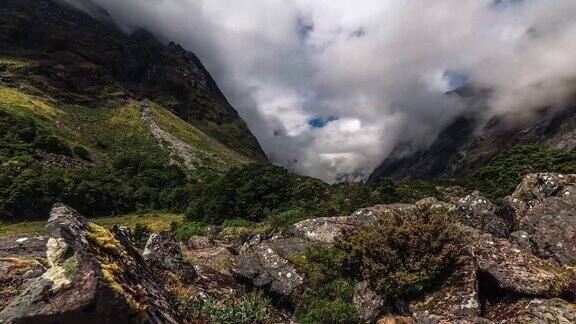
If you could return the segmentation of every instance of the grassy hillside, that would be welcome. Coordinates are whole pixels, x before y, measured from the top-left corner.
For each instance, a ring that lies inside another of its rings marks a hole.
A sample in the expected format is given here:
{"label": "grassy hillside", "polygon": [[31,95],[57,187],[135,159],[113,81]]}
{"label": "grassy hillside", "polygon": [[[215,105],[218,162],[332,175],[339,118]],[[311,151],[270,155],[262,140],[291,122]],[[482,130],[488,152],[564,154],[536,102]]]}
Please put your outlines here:
{"label": "grassy hillside", "polygon": [[[149,228],[154,231],[170,229],[171,222],[180,222],[184,219],[182,214],[164,213],[148,213],[144,214],[132,214],[115,216],[97,217],[90,220],[105,227],[111,227],[114,225],[125,226],[133,228],[138,224],[141,224]],[[0,223],[0,236],[10,235],[33,234],[38,234],[43,233],[46,223],[46,221],[30,221],[11,224],[4,224]]]}

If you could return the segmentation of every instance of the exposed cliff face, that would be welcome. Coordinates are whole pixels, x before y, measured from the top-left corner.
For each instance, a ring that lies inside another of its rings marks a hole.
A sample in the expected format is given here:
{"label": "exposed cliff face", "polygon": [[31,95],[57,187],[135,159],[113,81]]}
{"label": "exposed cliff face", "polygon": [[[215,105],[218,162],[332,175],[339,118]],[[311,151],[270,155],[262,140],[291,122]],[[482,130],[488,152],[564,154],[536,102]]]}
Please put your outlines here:
{"label": "exposed cliff face", "polygon": [[537,144],[547,148],[576,149],[576,102],[561,111],[553,111],[549,109],[542,109],[538,115],[522,122],[514,123],[514,116],[496,117],[485,123],[482,119],[481,114],[483,103],[483,96],[489,96],[488,92],[479,92],[465,89],[457,94],[470,101],[470,113],[457,119],[443,130],[429,148],[405,155],[406,147],[400,146],[370,175],[369,181],[373,182],[384,177],[390,177],[394,179],[415,179],[430,178],[457,179],[461,178],[499,153],[521,144]]}
{"label": "exposed cliff face", "polygon": [[[144,97],[153,100],[232,149],[251,158],[265,158],[257,141],[224,96],[215,82],[196,56],[174,43],[164,45],[149,33],[140,30],[129,35],[115,25],[105,12],[93,6],[88,9],[98,20],[86,13],[62,1],[46,0],[1,0],[0,5],[0,28],[4,31],[0,37],[0,59],[1,85],[22,88],[29,93],[47,95],[64,104],[87,105],[93,107],[110,106],[126,98]],[[29,63],[14,67],[14,61]]]}

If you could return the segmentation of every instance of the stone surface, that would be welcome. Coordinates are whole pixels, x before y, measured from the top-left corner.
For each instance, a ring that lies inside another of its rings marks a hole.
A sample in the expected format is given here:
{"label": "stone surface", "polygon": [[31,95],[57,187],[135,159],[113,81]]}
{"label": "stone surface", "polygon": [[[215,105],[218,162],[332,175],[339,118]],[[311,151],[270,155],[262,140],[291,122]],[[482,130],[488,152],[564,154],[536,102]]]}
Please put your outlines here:
{"label": "stone surface", "polygon": [[12,235],[0,237],[0,258],[7,257],[15,257],[38,258],[45,258],[46,254],[46,246],[47,238],[42,235]]}
{"label": "stone surface", "polygon": [[189,262],[185,261],[180,247],[175,241],[171,233],[167,231],[161,231],[152,234],[149,238],[144,249],[143,257],[150,270],[163,281],[166,287],[178,297],[184,297],[187,293],[186,291],[188,286],[192,285],[196,276],[194,268]]}
{"label": "stone surface", "polygon": [[373,322],[381,314],[385,306],[385,302],[383,298],[371,289],[368,282],[364,281],[357,284],[354,289],[353,302],[359,317],[362,321]]}
{"label": "stone surface", "polygon": [[239,255],[235,265],[233,267],[233,271],[235,275],[255,286],[260,287],[266,290],[272,295],[279,298],[284,301],[294,304],[301,293],[304,286],[304,278],[289,261],[276,252],[269,243],[262,243],[248,249]]}
{"label": "stone surface", "polygon": [[456,209],[458,218],[463,224],[489,233],[499,237],[506,237],[510,233],[512,226],[511,222],[507,220],[505,216],[501,214],[497,207],[487,199],[481,196],[479,192],[475,192],[456,201]]}
{"label": "stone surface", "polygon": [[333,243],[335,239],[343,230],[357,228],[374,222],[379,214],[401,210],[414,209],[415,205],[405,204],[393,204],[389,205],[379,205],[359,210],[354,213],[350,216],[336,217],[329,217],[310,219],[295,224],[289,229],[293,235],[305,238],[313,242],[328,244]]}
{"label": "stone surface", "polygon": [[47,270],[41,276],[31,279],[24,289],[0,313],[0,322],[21,323],[47,322],[70,323],[87,323],[147,321],[153,323],[172,323],[181,322],[171,297],[157,282],[152,273],[148,271],[143,259],[130,242],[126,231],[116,228],[110,231],[89,222],[72,209],[62,204],[56,204],[52,210],[46,228]]}
{"label": "stone surface", "polygon": [[414,319],[410,317],[402,316],[385,316],[380,318],[375,322],[378,324],[412,324],[414,323]]}
{"label": "stone surface", "polygon": [[563,266],[552,260],[544,260],[523,251],[516,245],[504,239],[494,237],[488,234],[478,234],[470,246],[470,251],[477,263],[479,270],[488,274],[496,280],[500,289],[528,295],[554,297],[573,290],[576,281],[575,272]]}
{"label": "stone surface", "polygon": [[476,317],[480,316],[481,312],[481,307],[478,294],[477,271],[477,266],[474,260],[469,257],[465,257],[459,262],[458,269],[449,279],[445,281],[439,289],[427,294],[421,299],[417,299],[410,304],[410,311],[414,318],[418,318],[418,322],[433,322],[438,318],[444,318],[452,320],[457,320],[465,318]]}
{"label": "stone surface", "polygon": [[486,317],[498,323],[554,323],[571,324],[576,322],[576,305],[557,298],[553,299],[521,299],[509,302],[503,302],[486,315]]}
{"label": "stone surface", "polygon": [[576,265],[576,175],[568,175],[549,173],[539,173],[526,176],[522,182],[511,196],[505,198],[504,203],[510,210],[516,223],[516,229],[525,231],[528,235],[535,254],[544,258],[552,258],[563,264]]}

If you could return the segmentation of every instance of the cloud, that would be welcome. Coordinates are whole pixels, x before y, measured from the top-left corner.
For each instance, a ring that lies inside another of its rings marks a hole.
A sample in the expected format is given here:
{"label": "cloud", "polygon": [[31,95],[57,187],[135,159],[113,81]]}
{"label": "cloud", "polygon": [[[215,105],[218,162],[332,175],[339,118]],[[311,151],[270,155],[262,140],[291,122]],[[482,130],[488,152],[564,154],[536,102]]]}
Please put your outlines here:
{"label": "cloud", "polygon": [[[465,1],[443,0],[365,0],[361,2],[343,0],[93,0],[105,9],[126,29],[141,27],[148,29],[166,40],[175,40],[198,55],[209,69],[232,103],[246,120],[272,160],[297,172],[332,181],[352,176],[366,176],[401,142],[413,149],[427,147],[444,127],[467,109],[464,103],[444,93],[465,82],[493,90],[488,107],[481,113],[487,118],[498,115],[529,117],[534,110],[543,106],[561,107],[573,90],[576,69],[576,2],[564,0],[483,0]],[[310,127],[310,122],[319,117],[323,127]],[[328,121],[318,116],[338,116],[337,120]]]}

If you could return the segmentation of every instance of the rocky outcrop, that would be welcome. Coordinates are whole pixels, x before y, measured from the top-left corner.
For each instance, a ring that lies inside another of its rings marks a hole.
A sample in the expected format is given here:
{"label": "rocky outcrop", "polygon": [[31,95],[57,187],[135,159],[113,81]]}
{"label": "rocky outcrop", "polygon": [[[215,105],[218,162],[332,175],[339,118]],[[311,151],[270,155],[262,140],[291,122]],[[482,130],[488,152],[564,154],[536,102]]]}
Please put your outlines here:
{"label": "rocky outcrop", "polygon": [[463,224],[491,234],[500,237],[507,237],[513,225],[506,218],[494,204],[487,199],[481,196],[479,192],[475,192],[456,201],[457,214],[460,220]]}
{"label": "rocky outcrop", "polygon": [[233,269],[235,275],[255,286],[266,290],[272,295],[289,304],[295,305],[295,302],[304,288],[304,277],[300,274],[292,263],[278,253],[270,243],[265,242],[254,246],[250,247],[240,254]]}
{"label": "rocky outcrop", "polygon": [[153,323],[171,323],[182,322],[171,298],[148,269],[141,256],[130,243],[126,231],[116,227],[111,231],[89,222],[72,209],[62,204],[56,204],[52,210],[46,229],[47,242],[46,247],[47,270],[41,275],[30,280],[18,296],[14,297],[0,313],[0,322],[19,323],[53,322],[64,323],[96,323],[109,322],[124,323],[136,321],[145,321]]}
{"label": "rocky outcrop", "polygon": [[383,213],[412,209],[416,206],[409,204],[393,204],[391,205],[379,205],[359,210],[354,213],[350,216],[336,217],[329,217],[310,219],[295,224],[290,228],[290,232],[294,235],[304,238],[312,242],[328,244],[333,243],[335,238],[343,231],[367,225],[372,222],[376,221],[376,217]]}
{"label": "rocky outcrop", "polygon": [[558,323],[567,324],[576,322],[576,305],[557,298],[551,299],[539,299],[521,299],[510,301],[505,301],[493,309],[486,317],[495,322],[500,323]]}
{"label": "rocky outcrop", "polygon": [[478,234],[470,245],[470,250],[478,265],[479,270],[491,276],[497,282],[500,289],[524,295],[555,297],[560,296],[565,293],[576,293],[576,273],[552,260],[544,260],[525,252],[507,240],[493,237],[488,234]]}
{"label": "rocky outcrop", "polygon": [[383,298],[378,294],[371,289],[369,282],[364,281],[357,284],[354,289],[353,302],[357,312],[360,319],[367,322],[373,322],[384,311],[386,304]]}
{"label": "rocky outcrop", "polygon": [[544,258],[552,258],[563,264],[576,265],[576,175],[568,175],[549,173],[539,173],[526,176],[522,182],[511,196],[505,198],[504,203],[511,211],[515,223],[516,229],[524,231],[527,235],[535,254]]}
{"label": "rocky outcrop", "polygon": [[481,306],[478,294],[477,271],[477,266],[474,258],[466,257],[460,261],[457,271],[444,283],[440,289],[426,295],[421,299],[417,299],[410,304],[410,311],[413,317],[417,319],[417,322],[434,322],[439,318],[446,318],[462,320],[475,318],[481,316]]}
{"label": "rocky outcrop", "polygon": [[172,234],[166,231],[154,233],[149,237],[143,253],[143,257],[149,268],[159,278],[161,278],[167,288],[171,290],[177,296],[184,294],[183,288],[192,285],[196,276],[195,271],[192,265],[184,260],[181,249],[172,236]]}

